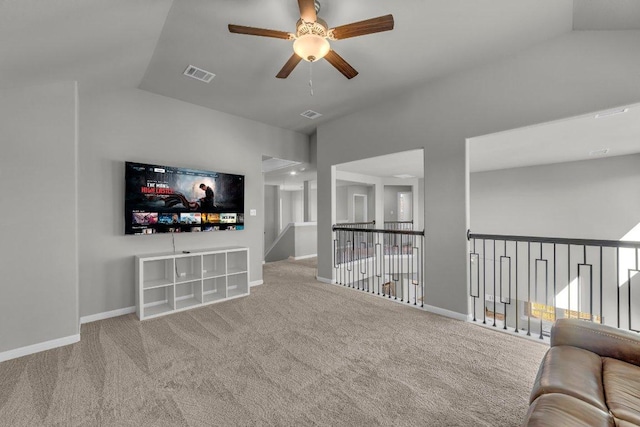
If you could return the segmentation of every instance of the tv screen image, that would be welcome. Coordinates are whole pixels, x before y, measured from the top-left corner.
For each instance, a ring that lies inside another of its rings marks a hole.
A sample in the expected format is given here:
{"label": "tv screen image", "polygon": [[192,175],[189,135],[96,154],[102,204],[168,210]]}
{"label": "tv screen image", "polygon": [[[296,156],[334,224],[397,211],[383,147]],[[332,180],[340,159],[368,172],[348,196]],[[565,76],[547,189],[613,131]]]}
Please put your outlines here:
{"label": "tv screen image", "polygon": [[244,230],[244,176],[240,175],[193,169],[129,162],[125,162],[125,234],[150,234],[172,232],[191,232],[233,230]]}

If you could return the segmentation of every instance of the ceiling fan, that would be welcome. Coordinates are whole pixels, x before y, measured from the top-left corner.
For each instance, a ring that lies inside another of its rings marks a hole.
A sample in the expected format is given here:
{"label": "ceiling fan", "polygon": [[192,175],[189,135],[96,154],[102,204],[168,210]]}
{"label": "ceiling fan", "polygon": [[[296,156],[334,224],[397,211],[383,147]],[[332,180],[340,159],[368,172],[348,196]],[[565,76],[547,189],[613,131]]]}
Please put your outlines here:
{"label": "ceiling fan", "polygon": [[351,79],[359,73],[330,47],[329,40],[340,40],[380,32],[392,30],[394,26],[394,20],[392,14],[344,25],[329,29],[328,24],[317,16],[320,6],[318,0],[298,0],[300,18],[296,25],[296,33],[230,24],[228,27],[230,32],[234,33],[293,40],[293,54],[275,77],[286,79],[293,70],[302,59],[311,62],[324,58],[347,78]]}

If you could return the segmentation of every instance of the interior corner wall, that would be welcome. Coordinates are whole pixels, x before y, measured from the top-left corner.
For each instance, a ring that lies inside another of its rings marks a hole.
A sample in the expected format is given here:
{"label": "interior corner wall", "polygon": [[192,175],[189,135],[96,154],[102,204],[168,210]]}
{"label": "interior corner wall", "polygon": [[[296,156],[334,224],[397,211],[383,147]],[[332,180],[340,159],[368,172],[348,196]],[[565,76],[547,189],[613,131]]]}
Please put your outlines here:
{"label": "interior corner wall", "polygon": [[509,57],[414,87],[405,94],[369,103],[371,107],[318,126],[318,276],[327,279],[332,278],[331,189],[331,169],[333,165],[405,150],[424,148],[424,221],[426,237],[425,263],[426,297],[425,304],[465,316],[469,311],[467,292],[467,248],[466,231],[469,225],[467,208],[468,190],[467,183],[466,146],[468,138],[638,102],[640,98],[640,88],[635,74],[629,71],[640,69],[640,57],[637,53],[640,42],[640,31],[578,31],[551,40]]}
{"label": "interior corner wall", "polygon": [[470,220],[472,232],[483,234],[499,234],[611,240],[619,240],[640,223],[640,154],[622,156],[474,173],[470,174]]}
{"label": "interior corner wall", "polygon": [[265,185],[264,192],[264,250],[263,254],[271,247],[279,233],[279,195],[280,191],[278,186],[274,185]]}
{"label": "interior corner wall", "polygon": [[290,192],[290,200],[291,218],[291,222],[297,223],[298,222],[304,222],[304,190],[294,190]]}
{"label": "interior corner wall", "polygon": [[[245,230],[229,232],[183,233],[174,236],[176,251],[235,245],[248,247],[250,251],[250,282],[262,280],[264,217],[263,207],[264,189],[261,165],[262,154],[304,162],[309,162],[309,141],[308,136],[135,89],[114,89],[85,93],[80,89],[81,116],[80,127],[81,142],[79,150],[80,177],[79,181],[80,311],[82,317],[132,307],[135,303],[134,255],[173,251],[171,234],[143,235],[124,235],[124,162],[130,161],[217,171],[245,175]],[[256,209],[257,216],[249,216],[250,209]]]}
{"label": "interior corner wall", "polygon": [[50,341],[67,339],[79,335],[78,300],[77,192],[76,187],[77,161],[77,86],[75,82],[62,82],[53,84],[4,91],[0,93],[0,137],[2,152],[0,159],[0,211],[3,219],[0,223],[0,265],[2,294],[0,298],[0,353]]}

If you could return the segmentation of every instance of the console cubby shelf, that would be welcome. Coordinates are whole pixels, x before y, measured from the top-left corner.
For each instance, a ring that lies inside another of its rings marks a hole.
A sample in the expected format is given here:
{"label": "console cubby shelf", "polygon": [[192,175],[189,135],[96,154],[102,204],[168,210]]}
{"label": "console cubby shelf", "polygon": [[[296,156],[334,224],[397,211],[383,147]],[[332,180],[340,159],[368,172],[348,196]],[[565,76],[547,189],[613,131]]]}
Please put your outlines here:
{"label": "console cubby shelf", "polygon": [[225,247],[193,251],[185,253],[164,253],[135,256],[136,274],[136,314],[140,320],[147,319],[247,295],[249,294],[249,276],[248,272],[249,260],[248,247]]}

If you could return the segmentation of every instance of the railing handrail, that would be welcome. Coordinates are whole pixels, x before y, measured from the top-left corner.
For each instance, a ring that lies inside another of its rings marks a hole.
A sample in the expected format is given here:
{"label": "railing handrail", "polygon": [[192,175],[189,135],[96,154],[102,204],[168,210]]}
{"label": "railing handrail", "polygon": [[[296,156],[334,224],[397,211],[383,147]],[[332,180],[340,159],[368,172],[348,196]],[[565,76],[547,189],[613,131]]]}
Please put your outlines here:
{"label": "railing handrail", "polygon": [[390,223],[394,224],[396,223],[400,224],[409,223],[413,224],[413,220],[407,220],[405,221],[384,221],[385,224]]}
{"label": "railing handrail", "polygon": [[364,222],[354,222],[348,223],[350,222],[340,223],[339,223],[335,225],[342,226],[363,225],[369,225],[367,224],[375,225],[377,221],[373,220],[372,221]]}
{"label": "railing handrail", "polygon": [[376,233],[390,234],[413,235],[417,235],[424,236],[424,230],[419,231],[411,230],[382,229],[355,228],[349,227],[342,227],[341,224],[334,224],[331,231],[342,230],[353,232]]}
{"label": "railing handrail", "polygon": [[484,234],[471,233],[471,231],[467,230],[467,240],[476,239],[508,241],[533,242],[538,243],[549,243],[573,245],[578,245],[602,247],[636,248],[640,248],[640,242],[636,241],[599,240],[595,239],[587,239],[565,238],[551,237],[529,236],[506,235]]}

